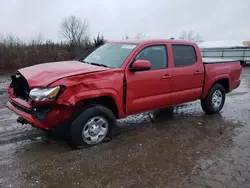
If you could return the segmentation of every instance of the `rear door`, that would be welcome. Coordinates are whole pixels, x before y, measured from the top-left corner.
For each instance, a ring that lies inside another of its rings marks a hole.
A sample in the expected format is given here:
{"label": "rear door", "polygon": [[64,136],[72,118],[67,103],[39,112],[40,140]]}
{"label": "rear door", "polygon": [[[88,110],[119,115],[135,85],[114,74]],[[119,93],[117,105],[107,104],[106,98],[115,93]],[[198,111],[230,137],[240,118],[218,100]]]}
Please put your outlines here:
{"label": "rear door", "polygon": [[135,57],[130,64],[130,67],[134,61],[138,59],[142,60],[146,60],[150,61],[151,65],[151,69],[149,70],[137,72],[132,72],[127,69],[126,71],[127,93],[126,101],[127,105],[126,113],[129,114],[139,113],[139,112],[151,110],[165,106],[170,104],[171,100],[170,96],[172,81],[172,68],[168,68],[168,63],[167,48],[166,44],[157,44],[153,45],[147,46],[141,48],[137,54],[135,54]]}
{"label": "rear door", "polygon": [[173,61],[174,63],[173,73],[172,100],[172,104],[178,104],[186,102],[193,101],[201,97],[204,78],[204,67],[199,53],[195,53],[198,49],[198,47],[195,48],[194,46],[190,45],[176,44],[172,44]]}

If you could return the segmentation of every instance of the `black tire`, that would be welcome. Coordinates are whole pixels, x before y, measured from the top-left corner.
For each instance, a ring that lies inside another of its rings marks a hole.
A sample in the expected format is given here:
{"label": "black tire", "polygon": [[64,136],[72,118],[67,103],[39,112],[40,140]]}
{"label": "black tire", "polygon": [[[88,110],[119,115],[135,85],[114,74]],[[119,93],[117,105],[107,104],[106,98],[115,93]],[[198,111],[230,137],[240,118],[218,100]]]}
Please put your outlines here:
{"label": "black tire", "polygon": [[209,112],[206,105],[206,100],[205,99],[201,99],[201,106],[203,111],[208,114]]}
{"label": "black tire", "polygon": [[[226,96],[224,87],[220,84],[214,84],[211,88],[207,95],[205,99],[201,99],[201,106],[204,112],[208,114],[213,114],[218,113],[220,112],[224,105]],[[218,90],[221,94],[222,98],[221,103],[217,106],[216,107],[213,103],[213,96],[215,92],[217,92]]]}
{"label": "black tire", "polygon": [[[70,146],[74,149],[79,149],[85,147],[89,147],[100,143],[103,141],[112,139],[113,131],[117,124],[116,118],[111,110],[103,106],[99,105],[90,105],[84,109],[77,118],[73,121],[70,129],[69,138],[69,142]],[[83,129],[86,124],[90,119],[96,117],[100,117],[106,120],[108,126],[106,136],[100,142],[92,144],[86,142],[83,137],[82,134]]]}

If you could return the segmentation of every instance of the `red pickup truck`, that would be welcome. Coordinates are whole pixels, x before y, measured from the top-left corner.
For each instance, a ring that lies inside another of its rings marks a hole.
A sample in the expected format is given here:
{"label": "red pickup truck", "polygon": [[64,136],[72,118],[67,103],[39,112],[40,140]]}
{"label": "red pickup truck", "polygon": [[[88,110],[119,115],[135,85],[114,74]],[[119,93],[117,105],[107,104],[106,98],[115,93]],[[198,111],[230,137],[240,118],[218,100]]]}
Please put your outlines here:
{"label": "red pickup truck", "polygon": [[189,42],[173,40],[149,40],[147,41],[115,41],[107,43],[98,48],[81,61],[70,61],[46,63],[20,69],[11,77],[12,81],[8,88],[9,101],[7,107],[19,115],[18,122],[25,124],[30,124],[35,127],[45,130],[63,129],[68,133],[70,145],[75,148],[86,146],[91,146],[101,142],[105,139],[111,139],[112,131],[116,125],[116,119],[123,118],[129,115],[162,108],[200,99],[202,108],[207,114],[217,113],[223,108],[226,94],[240,85],[241,66],[240,62],[232,60],[227,61],[220,59],[202,59],[201,54],[197,45]]}

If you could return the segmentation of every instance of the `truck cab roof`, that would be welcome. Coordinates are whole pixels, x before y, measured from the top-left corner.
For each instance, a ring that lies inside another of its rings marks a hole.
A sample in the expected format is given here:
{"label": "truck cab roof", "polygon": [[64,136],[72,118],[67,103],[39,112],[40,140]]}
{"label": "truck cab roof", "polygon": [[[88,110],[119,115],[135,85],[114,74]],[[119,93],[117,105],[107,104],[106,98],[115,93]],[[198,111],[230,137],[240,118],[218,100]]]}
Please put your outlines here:
{"label": "truck cab roof", "polygon": [[174,44],[191,45],[196,45],[195,43],[183,40],[166,39],[140,39],[142,40],[139,39],[135,40],[112,40],[107,42],[114,43],[124,43],[139,44],[137,45],[142,44],[160,43],[169,43]]}

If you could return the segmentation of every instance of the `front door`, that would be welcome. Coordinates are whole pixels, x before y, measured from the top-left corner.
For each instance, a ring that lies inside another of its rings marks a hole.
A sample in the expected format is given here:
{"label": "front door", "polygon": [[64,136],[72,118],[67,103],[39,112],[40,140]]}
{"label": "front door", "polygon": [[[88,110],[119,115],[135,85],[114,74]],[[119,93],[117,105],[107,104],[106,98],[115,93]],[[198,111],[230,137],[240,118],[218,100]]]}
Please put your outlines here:
{"label": "front door", "polygon": [[140,59],[143,60],[148,60],[151,64],[151,69],[149,70],[137,72],[131,72],[127,70],[126,78],[127,84],[126,110],[127,114],[132,114],[144,111],[152,110],[156,108],[163,107],[169,104],[171,99],[170,100],[170,95],[172,80],[172,69],[168,68],[168,64],[167,49],[166,45],[161,44],[159,45],[155,45],[142,48],[137,55],[133,61]]}

